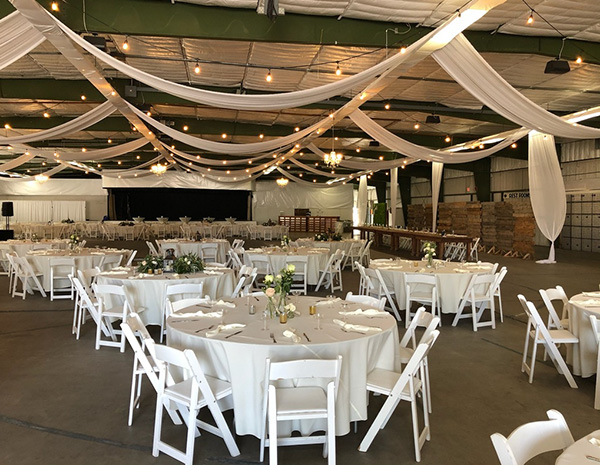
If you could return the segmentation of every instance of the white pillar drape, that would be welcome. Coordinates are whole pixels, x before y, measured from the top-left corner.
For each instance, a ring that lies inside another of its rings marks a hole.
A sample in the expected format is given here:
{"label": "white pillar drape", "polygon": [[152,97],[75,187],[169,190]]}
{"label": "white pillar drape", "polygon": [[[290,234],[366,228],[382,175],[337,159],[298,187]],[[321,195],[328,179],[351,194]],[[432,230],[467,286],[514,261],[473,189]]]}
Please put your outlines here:
{"label": "white pillar drape", "polygon": [[441,186],[444,163],[434,162],[432,164],[432,179],[431,183],[432,193],[432,231],[436,232],[437,214],[439,195]]}
{"label": "white pillar drape", "polygon": [[391,221],[391,226],[394,227],[397,225],[396,219],[397,209],[396,207],[398,198],[398,168],[394,168],[390,170],[390,187]]}
{"label": "white pillar drape", "polygon": [[359,180],[359,185],[357,202],[358,218],[358,224],[354,226],[357,226],[366,223],[367,203],[367,175],[362,175]]}
{"label": "white pillar drape", "polygon": [[555,263],[555,253],[554,242],[562,230],[566,214],[566,194],[553,136],[535,132],[529,133],[529,167],[528,172],[531,203],[536,222],[543,235],[551,241],[550,253],[547,259],[538,261],[538,263]]}

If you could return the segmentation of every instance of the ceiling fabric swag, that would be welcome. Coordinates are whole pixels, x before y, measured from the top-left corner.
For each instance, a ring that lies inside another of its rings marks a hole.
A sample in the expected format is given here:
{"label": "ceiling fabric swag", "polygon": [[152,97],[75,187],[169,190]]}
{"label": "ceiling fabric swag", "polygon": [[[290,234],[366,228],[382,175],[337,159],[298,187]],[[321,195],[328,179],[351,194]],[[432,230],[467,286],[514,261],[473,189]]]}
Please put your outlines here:
{"label": "ceiling fabric swag", "polygon": [[339,187],[338,183],[333,184],[313,183],[315,182],[306,181],[287,172],[281,168],[277,166],[277,170],[284,176],[292,181],[309,187],[318,188],[323,189],[321,188],[326,188]]}
{"label": "ceiling fabric swag", "polygon": [[45,157],[49,159],[53,159],[53,153],[57,152],[62,160],[67,161],[79,161],[102,160],[112,158],[129,153],[142,147],[150,142],[144,138],[140,138],[125,143],[97,150],[91,150],[84,152],[73,152],[63,151],[59,148],[50,148],[46,150],[42,150],[34,148],[30,148],[29,150],[39,156]]}
{"label": "ceiling fabric swag", "polygon": [[247,182],[255,179],[263,175],[262,171],[250,173],[243,172],[245,173],[235,175],[231,174],[227,175],[226,173],[221,174],[222,172],[215,171],[215,172],[193,165],[189,166],[184,162],[176,157],[175,159],[181,166],[198,172],[203,176],[214,181],[232,183],[238,183]]}
{"label": "ceiling fabric swag", "polygon": [[110,115],[115,111],[115,107],[111,103],[107,101],[88,112],[72,120],[58,126],[31,134],[9,137],[0,137],[0,145],[4,145],[20,143],[27,143],[44,140],[57,139],[69,134],[83,130],[96,123],[104,119]]}
{"label": "ceiling fabric swag", "polygon": [[[407,158],[390,161],[385,161],[377,160],[360,162],[349,160],[344,157],[340,163],[340,166],[351,169],[371,171],[378,171],[384,169],[388,169],[400,166],[405,166],[420,160],[416,159],[407,159]],[[309,144],[307,148],[317,155],[324,157],[325,153],[313,144]]]}
{"label": "ceiling fabric swag", "polygon": [[[59,164],[59,165],[51,169],[44,172],[38,173],[42,175],[49,177],[69,167],[69,165],[65,164]],[[35,181],[35,176],[37,175],[30,175],[32,176],[27,176],[16,178],[3,179],[3,180],[14,181]]]}
{"label": "ceiling fabric swag", "polygon": [[25,163],[26,163],[36,156],[30,153],[26,153],[14,159],[0,165],[0,171],[8,171],[18,167]]}
{"label": "ceiling fabric swag", "polygon": [[239,144],[216,142],[200,138],[190,135],[169,127],[157,121],[132,105],[128,104],[138,117],[161,132],[178,141],[190,146],[211,152],[234,155],[243,155],[259,153],[280,149],[303,138],[320,127],[326,119],[316,123],[309,127],[297,132],[268,141],[244,144]]}
{"label": "ceiling fabric swag", "polygon": [[566,215],[566,194],[561,170],[557,155],[554,137],[550,135],[542,134],[538,132],[530,132],[529,137],[528,165],[529,188],[532,207],[537,225],[544,236],[551,241],[550,249],[548,258],[537,262],[548,264],[555,263],[555,257],[554,242],[562,230]]}
{"label": "ceiling fabric swag", "polygon": [[16,61],[21,58],[34,49],[44,41],[45,37],[17,11],[16,11],[0,20],[0,70],[5,68]]}
{"label": "ceiling fabric swag", "polygon": [[199,159],[195,156],[171,147],[171,146],[161,141],[161,144],[172,153],[180,157],[198,164],[225,167],[229,165],[235,165],[246,164],[266,158],[273,158],[273,155],[278,155],[279,151],[266,153],[252,158],[224,160],[227,161],[223,164],[223,160],[218,160],[202,157]]}
{"label": "ceiling fabric swag", "polygon": [[[248,168],[240,170],[227,170],[231,172],[228,175],[226,171],[220,170],[216,170],[214,171],[210,168],[206,168],[194,165],[189,165],[183,160],[179,159],[175,157],[176,160],[181,163],[188,168],[192,168],[196,171],[209,175],[225,176],[230,178],[234,177],[238,177],[251,175],[255,173],[260,172],[268,168],[274,164],[279,163],[279,159],[273,159],[267,163],[261,163],[260,165],[256,165],[251,168]],[[227,168],[226,165],[221,165],[223,168]]]}
{"label": "ceiling fabric swag", "polygon": [[[489,156],[509,146],[526,135],[529,130],[523,129],[511,132],[509,136],[495,146],[475,152],[467,153],[459,153],[451,151],[452,147],[441,150],[432,149],[414,144],[397,136],[381,126],[370,118],[360,110],[357,110],[350,115],[353,122],[375,140],[392,150],[411,158],[451,164],[452,163],[463,163],[478,160]],[[388,162],[375,162],[380,169],[386,169],[396,167],[400,165],[405,164],[403,160],[396,160]],[[352,162],[353,167],[358,167],[358,162]],[[351,166],[347,163],[341,163],[345,166]]]}
{"label": "ceiling fabric swag", "polygon": [[297,166],[315,174],[320,175],[327,177],[334,178],[339,178],[346,177],[346,175],[338,175],[330,173],[331,172],[322,171],[300,162],[292,157],[293,158],[289,158],[289,161]]}
{"label": "ceiling fabric swag", "polygon": [[592,138],[600,138],[600,129],[576,125],[543,109],[516,90],[495,71],[481,56],[465,37],[461,34],[443,48],[433,53],[433,57],[448,74],[461,86],[484,104],[499,114],[521,126],[556,136],[581,139]]}

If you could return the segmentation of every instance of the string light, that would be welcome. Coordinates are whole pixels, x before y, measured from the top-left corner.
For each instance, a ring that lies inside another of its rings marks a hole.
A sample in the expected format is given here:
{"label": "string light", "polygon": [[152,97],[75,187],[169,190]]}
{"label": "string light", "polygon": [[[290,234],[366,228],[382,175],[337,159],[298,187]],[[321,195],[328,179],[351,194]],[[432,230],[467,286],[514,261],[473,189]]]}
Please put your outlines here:
{"label": "string light", "polygon": [[533,13],[533,9],[532,11],[531,9],[530,14],[527,20],[527,24],[529,25],[533,24],[534,20]]}
{"label": "string light", "polygon": [[188,131],[189,129],[190,128],[186,125],[183,126],[183,131]]}
{"label": "string light", "polygon": [[260,140],[264,139],[264,134],[259,134],[259,139],[262,139]]}
{"label": "string light", "polygon": [[419,123],[415,123],[414,125],[414,129],[418,130],[420,128],[420,124]]}
{"label": "string light", "polygon": [[359,153],[360,153],[361,149],[360,148],[356,148],[356,152]]}
{"label": "string light", "polygon": [[11,129],[10,123],[9,125],[7,122],[4,126],[4,128],[8,130],[9,129]]}
{"label": "string light", "polygon": [[511,146],[511,148],[515,149],[516,147],[517,149],[517,144],[516,143],[512,143]]}
{"label": "string light", "polygon": [[267,82],[271,82],[272,80],[271,70],[269,69],[267,74],[266,76],[266,80]]}
{"label": "string light", "polygon": [[405,54],[407,50],[407,47],[406,46],[402,46],[400,49],[400,53],[403,54]]}
{"label": "string light", "polygon": [[198,61],[197,60],[194,68],[194,72],[197,74],[200,74],[201,70],[200,66]]}
{"label": "string light", "polygon": [[450,136],[446,136],[445,138],[445,142],[448,143],[452,142],[451,141],[451,140]]}
{"label": "string light", "polygon": [[295,132],[299,132],[300,131],[300,127],[295,127],[294,131],[295,129]]}
{"label": "string light", "polygon": [[389,102],[384,105],[385,110],[389,110],[391,107],[390,103]]}
{"label": "string light", "polygon": [[112,143],[112,139],[108,139],[108,143],[111,144]]}
{"label": "string light", "polygon": [[222,133],[221,137],[223,138],[221,139],[226,139],[227,138],[227,134],[226,133]]}
{"label": "string light", "polygon": [[584,61],[583,60],[581,56],[577,56],[576,60],[574,61],[578,64],[580,64]]}
{"label": "string light", "polygon": [[129,49],[128,36],[126,36],[125,40],[122,45],[122,49],[124,50],[128,50]]}
{"label": "string light", "polygon": [[43,115],[44,118],[49,118],[50,116],[51,115],[47,112],[44,112]]}
{"label": "string light", "polygon": [[80,97],[82,101],[85,101],[87,97],[86,96],[82,94]]}
{"label": "string light", "polygon": [[340,70],[339,62],[336,62],[336,69],[335,73],[338,77],[339,76],[342,74],[341,68]]}
{"label": "string light", "polygon": [[51,4],[51,10],[55,12],[58,12],[59,10],[59,5],[57,1],[53,1]]}

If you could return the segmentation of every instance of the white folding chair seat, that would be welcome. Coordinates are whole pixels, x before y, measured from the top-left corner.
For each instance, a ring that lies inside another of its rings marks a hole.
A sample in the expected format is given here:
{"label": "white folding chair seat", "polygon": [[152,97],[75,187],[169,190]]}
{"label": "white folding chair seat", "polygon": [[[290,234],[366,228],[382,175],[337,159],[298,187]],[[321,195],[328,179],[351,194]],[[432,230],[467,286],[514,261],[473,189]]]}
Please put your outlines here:
{"label": "white folding chair seat", "polygon": [[351,302],[359,303],[373,309],[381,310],[381,311],[385,310],[386,299],[387,298],[383,297],[379,299],[366,295],[355,295],[351,292],[348,292],[344,300]]}
{"label": "white folding chair seat", "polygon": [[[570,332],[564,329],[558,329],[548,330],[545,325],[535,306],[521,295],[517,295],[519,300],[528,317],[527,330],[525,340],[521,370],[529,375],[529,383],[533,382],[537,348],[538,345],[543,345],[559,373],[565,377],[572,388],[578,387],[556,344],[575,344],[579,342],[578,338]],[[532,339],[532,355],[530,364],[528,366],[528,348],[530,339]]]}
{"label": "white folding chair seat", "polygon": [[[555,288],[545,289],[547,290],[540,289],[539,292],[546,307],[549,313],[548,321],[547,325],[548,329],[570,329],[568,314],[568,302],[569,300],[564,290],[561,286],[556,286]],[[561,315],[560,318],[554,306],[553,301],[559,301],[562,305]]]}
{"label": "white folding chair seat", "polygon": [[405,299],[406,315],[405,324],[407,328],[410,323],[412,314],[411,307],[413,302],[423,305],[425,304],[430,306],[432,315],[440,317],[441,322],[441,311],[437,288],[437,279],[435,275],[416,273],[405,273],[404,277],[405,283]]}
{"label": "white folding chair seat", "polygon": [[[344,260],[345,253],[339,249],[330,256],[326,265],[323,269],[319,270],[321,274],[315,289],[316,293],[322,284],[323,284],[326,289],[329,288],[332,292],[336,290],[343,291],[342,274],[342,264]],[[338,285],[334,284],[337,278]]]}
{"label": "white folding chair seat", "polygon": [[[329,360],[320,359],[277,362],[266,361],[263,404],[263,427],[260,448],[260,462],[264,460],[264,447],[269,447],[269,465],[277,465],[278,461],[277,447],[282,446],[309,444],[323,444],[323,456],[328,458],[328,465],[336,465],[335,430],[335,404],[341,368],[342,357],[338,355],[337,359]],[[278,421],[327,420],[324,427],[325,435],[320,435],[280,437],[278,433]],[[322,388],[323,381],[327,382],[326,388]]]}
{"label": "white folding chair seat", "polygon": [[[159,376],[159,387],[156,406],[153,446],[152,454],[156,457],[162,452],[187,465],[192,465],[193,460],[195,440],[197,428],[201,429],[223,438],[231,456],[236,456],[240,455],[239,449],[218,405],[217,401],[231,396],[232,392],[231,386],[228,382],[205,375],[194,352],[188,349],[183,351],[170,347],[159,345],[154,348],[156,360],[161,362]],[[182,407],[187,410],[187,431],[185,452],[180,450],[168,444],[161,439],[162,427],[163,407],[170,402],[175,403],[181,411]],[[215,421],[216,426],[197,419],[199,411],[207,406]],[[174,379],[172,384],[168,384],[168,375],[173,373],[170,367],[184,370],[184,379]]]}
{"label": "white folding chair seat", "polygon": [[428,408],[426,395],[422,395],[424,428],[419,432],[419,425],[417,407],[417,397],[423,388],[423,375],[419,376],[419,372],[423,370],[423,362],[439,335],[439,330],[434,330],[428,339],[418,346],[402,373],[398,373],[377,368],[370,373],[367,378],[367,391],[377,393],[388,397],[370,427],[359,446],[359,451],[364,452],[368,450],[379,430],[384,428],[400,401],[404,400],[411,403],[413,433],[416,461],[420,463],[422,446],[426,440],[430,440],[430,429]]}
{"label": "white folding chair seat", "polygon": [[161,321],[160,342],[163,342],[163,338],[166,333],[166,319],[172,312],[172,306],[176,301],[188,298],[203,298],[203,283],[184,283],[182,284],[167,284],[165,290],[165,300],[163,308],[163,317]]}
{"label": "white folding chair seat", "polygon": [[74,276],[76,271],[74,258],[54,257],[49,259],[50,279],[50,297],[51,301],[58,299],[74,299],[74,288],[71,279],[69,279],[69,275]]}
{"label": "white folding chair seat", "polygon": [[528,423],[520,426],[511,433],[507,438],[499,433],[495,433],[490,436],[498,458],[501,465],[523,465],[538,455],[551,451],[564,450],[575,442],[562,413],[555,410],[548,410],[547,415],[550,420]]}
{"label": "white folding chair seat", "polygon": [[392,311],[398,321],[402,321],[401,317],[393,298],[395,292],[390,290],[387,286],[381,273],[378,269],[367,268],[363,268],[365,275],[367,286],[367,294],[375,297],[379,299],[383,297],[386,297]]}
{"label": "white folding chair seat", "polygon": [[[492,274],[477,274],[473,275],[467,288],[461,299],[456,315],[451,326],[457,326],[459,319],[472,318],[473,331],[477,331],[481,327],[491,326],[495,330],[495,309],[494,286],[496,282],[496,276]],[[490,310],[490,321],[481,321],[484,312],[488,307]],[[471,313],[462,315],[466,305],[471,306]]]}

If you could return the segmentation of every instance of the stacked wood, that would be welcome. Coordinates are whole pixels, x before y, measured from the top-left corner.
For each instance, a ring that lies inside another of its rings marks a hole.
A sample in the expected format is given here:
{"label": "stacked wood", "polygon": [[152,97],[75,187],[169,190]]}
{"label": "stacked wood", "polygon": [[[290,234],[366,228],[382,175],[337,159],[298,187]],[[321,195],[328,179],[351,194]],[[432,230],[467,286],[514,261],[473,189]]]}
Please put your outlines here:
{"label": "stacked wood", "polygon": [[466,202],[453,202],[452,230],[457,234],[467,234],[467,212],[466,208],[467,204]]}
{"label": "stacked wood", "polygon": [[495,202],[481,202],[481,242],[488,247],[492,247],[496,245],[497,240],[496,233],[496,221]]}
{"label": "stacked wood", "polygon": [[408,205],[408,217],[407,226],[412,229],[419,229],[419,230],[424,228],[425,219],[424,214],[424,206],[421,204],[417,204],[413,205]]}
{"label": "stacked wood", "polygon": [[514,226],[513,207],[511,203],[507,202],[498,202],[495,204],[496,224],[496,236],[497,240],[496,243],[498,248],[503,251],[512,251],[514,231]]}
{"label": "stacked wood", "polygon": [[535,225],[535,221],[531,204],[529,200],[519,200],[511,202],[513,207],[514,227],[513,245],[512,249],[520,254],[525,255],[529,254],[532,259],[534,255]]}
{"label": "stacked wood", "polygon": [[423,211],[424,216],[423,227],[422,229],[432,230],[433,210],[432,204],[426,204],[428,205],[424,205],[424,213]]}
{"label": "stacked wood", "polygon": [[438,212],[437,231],[443,231],[450,232],[452,229],[453,203],[440,203],[438,206]]}
{"label": "stacked wood", "polygon": [[481,203],[477,201],[475,202],[468,202],[466,206],[467,216],[467,229],[466,234],[471,237],[475,238],[477,237],[481,237]]}

